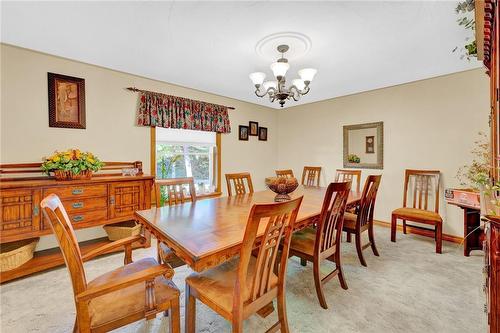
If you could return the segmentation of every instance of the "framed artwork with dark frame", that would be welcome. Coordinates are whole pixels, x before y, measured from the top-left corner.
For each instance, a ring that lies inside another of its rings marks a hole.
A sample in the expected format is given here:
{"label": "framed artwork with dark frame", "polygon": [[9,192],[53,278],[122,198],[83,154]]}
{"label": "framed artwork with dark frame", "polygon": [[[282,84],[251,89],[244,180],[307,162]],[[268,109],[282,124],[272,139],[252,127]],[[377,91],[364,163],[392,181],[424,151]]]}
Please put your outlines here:
{"label": "framed artwork with dark frame", "polygon": [[374,144],[375,140],[375,136],[366,136],[365,141],[365,153],[370,154],[374,154],[375,152]]}
{"label": "framed artwork with dark frame", "polygon": [[259,141],[267,141],[267,139],[268,129],[265,127],[259,127]]}
{"label": "framed artwork with dark frame", "polygon": [[258,122],[250,121],[249,124],[249,135],[252,136],[258,136],[259,132],[259,127]]}
{"label": "framed artwork with dark frame", "polygon": [[248,141],[249,139],[249,126],[239,125],[239,140],[244,141]]}
{"label": "framed artwork with dark frame", "polygon": [[84,129],[86,128],[85,107],[85,79],[52,73],[48,73],[48,99],[49,121],[49,127]]}

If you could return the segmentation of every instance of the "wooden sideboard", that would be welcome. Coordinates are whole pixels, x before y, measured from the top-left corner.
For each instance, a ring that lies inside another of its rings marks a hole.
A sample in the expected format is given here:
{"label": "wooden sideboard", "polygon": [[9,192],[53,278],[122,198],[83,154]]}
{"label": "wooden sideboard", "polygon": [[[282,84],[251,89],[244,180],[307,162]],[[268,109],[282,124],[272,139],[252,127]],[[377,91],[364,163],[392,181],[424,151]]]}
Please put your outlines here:
{"label": "wooden sideboard", "polygon": [[[102,174],[97,174],[88,180],[57,181],[46,177],[27,177],[0,179],[0,243],[4,243],[39,237],[52,233],[49,223],[42,215],[40,207],[40,201],[49,194],[54,193],[60,197],[72,222],[75,229],[79,229],[131,220],[135,220],[134,211],[150,208],[151,204],[151,193],[154,177],[142,175],[142,165],[138,162],[130,162],[141,167],[138,176],[123,176],[119,173],[109,173],[110,170],[118,169],[122,166],[131,166],[131,163],[107,162]],[[0,273],[0,279],[2,283],[16,278],[65,264],[58,248],[57,248],[35,252],[34,258],[18,268]],[[3,175],[11,173],[28,173],[32,170],[39,173],[38,164],[1,165],[0,169]],[[83,254],[108,242],[108,238],[97,239],[80,243]],[[147,241],[142,247],[150,245],[150,239],[148,234]],[[16,172],[12,171],[13,166],[17,166]]]}

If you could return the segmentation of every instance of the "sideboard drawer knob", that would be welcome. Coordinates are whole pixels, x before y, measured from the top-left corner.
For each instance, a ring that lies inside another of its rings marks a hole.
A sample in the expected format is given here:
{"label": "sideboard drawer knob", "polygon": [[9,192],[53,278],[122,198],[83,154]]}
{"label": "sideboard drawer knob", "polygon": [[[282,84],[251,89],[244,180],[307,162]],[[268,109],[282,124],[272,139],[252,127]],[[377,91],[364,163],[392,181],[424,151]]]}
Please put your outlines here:
{"label": "sideboard drawer knob", "polygon": [[80,188],[78,189],[74,189],[72,190],[72,194],[75,195],[83,194],[84,190]]}
{"label": "sideboard drawer knob", "polygon": [[77,215],[73,217],[73,221],[75,222],[79,222],[84,220],[84,216],[82,215]]}
{"label": "sideboard drawer knob", "polygon": [[76,202],[72,204],[72,207],[75,208],[82,208],[84,206],[83,202]]}

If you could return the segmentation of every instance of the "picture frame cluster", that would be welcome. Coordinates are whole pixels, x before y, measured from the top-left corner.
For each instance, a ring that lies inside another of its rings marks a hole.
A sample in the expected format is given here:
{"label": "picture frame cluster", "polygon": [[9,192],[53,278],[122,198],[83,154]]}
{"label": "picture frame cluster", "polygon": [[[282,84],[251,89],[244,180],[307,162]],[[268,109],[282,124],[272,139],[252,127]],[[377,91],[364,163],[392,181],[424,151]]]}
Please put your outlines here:
{"label": "picture frame cluster", "polygon": [[248,126],[244,125],[239,125],[239,127],[238,136],[240,141],[248,141],[250,136],[257,136],[260,142],[261,141],[267,141],[267,137],[268,131],[267,127],[265,127],[259,126],[258,122],[252,121],[250,121]]}

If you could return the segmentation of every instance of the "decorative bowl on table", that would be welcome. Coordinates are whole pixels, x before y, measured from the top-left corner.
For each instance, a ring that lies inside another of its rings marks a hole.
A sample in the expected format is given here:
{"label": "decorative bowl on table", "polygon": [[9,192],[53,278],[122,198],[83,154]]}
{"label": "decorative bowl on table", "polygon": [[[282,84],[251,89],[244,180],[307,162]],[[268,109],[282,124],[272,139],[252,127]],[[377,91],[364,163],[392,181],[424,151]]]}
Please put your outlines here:
{"label": "decorative bowl on table", "polygon": [[289,193],[293,192],[298,186],[298,182],[296,178],[292,177],[270,177],[265,179],[265,183],[269,189],[277,194],[274,199],[275,202],[282,202],[286,201],[291,200]]}

